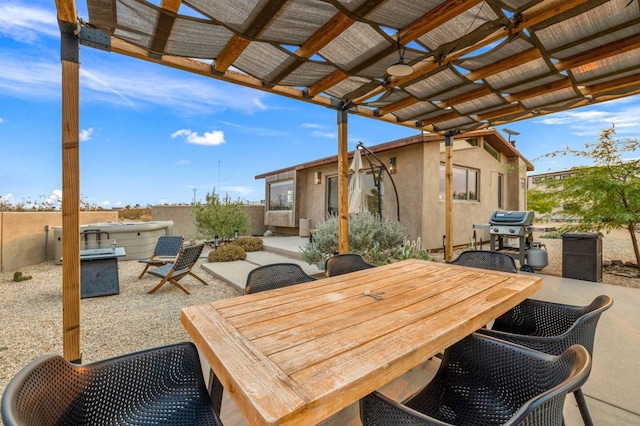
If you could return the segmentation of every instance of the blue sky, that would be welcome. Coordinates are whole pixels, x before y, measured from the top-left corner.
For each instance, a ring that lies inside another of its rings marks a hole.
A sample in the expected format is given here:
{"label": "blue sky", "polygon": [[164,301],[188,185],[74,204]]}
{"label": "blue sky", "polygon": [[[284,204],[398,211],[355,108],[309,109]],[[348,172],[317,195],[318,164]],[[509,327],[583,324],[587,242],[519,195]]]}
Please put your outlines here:
{"label": "blue sky", "polygon": [[[80,174],[82,198],[87,202],[107,208],[137,204],[190,203],[195,195],[200,202],[215,187],[220,193],[250,201],[264,200],[264,180],[254,180],[255,175],[332,155],[337,152],[336,112],[330,109],[230,84],[112,53],[81,46]],[[43,200],[61,190],[61,124],[59,37],[54,0],[2,0],[0,7],[0,195],[8,201]],[[640,133],[640,97],[635,97],[508,124],[503,127],[522,133],[514,138],[521,153],[530,160],[566,146],[581,150],[585,143],[596,140],[600,131],[615,122],[618,137],[636,138]],[[413,129],[349,115],[349,149],[354,149],[359,140],[368,146],[418,134]],[[537,173],[558,170],[578,164],[575,159],[557,158],[533,162]],[[77,2],[79,16],[88,21],[85,2]]]}

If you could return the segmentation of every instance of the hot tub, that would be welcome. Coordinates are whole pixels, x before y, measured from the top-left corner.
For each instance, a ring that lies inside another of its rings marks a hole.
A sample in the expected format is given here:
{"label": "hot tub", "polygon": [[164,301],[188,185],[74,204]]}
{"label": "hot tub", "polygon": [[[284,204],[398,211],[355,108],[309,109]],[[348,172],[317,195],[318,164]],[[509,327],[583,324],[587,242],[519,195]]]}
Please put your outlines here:
{"label": "hot tub", "polygon": [[[115,246],[124,248],[127,255],[120,260],[135,260],[147,258],[152,255],[159,236],[172,235],[173,225],[173,221],[150,221],[148,222],[109,222],[86,224],[80,226],[81,236],[84,232],[86,239],[90,239],[92,243],[92,247],[99,246],[94,240],[98,239],[102,240],[106,245],[111,245],[115,239]],[[62,227],[54,227],[54,255],[57,262],[60,263],[62,256]]]}

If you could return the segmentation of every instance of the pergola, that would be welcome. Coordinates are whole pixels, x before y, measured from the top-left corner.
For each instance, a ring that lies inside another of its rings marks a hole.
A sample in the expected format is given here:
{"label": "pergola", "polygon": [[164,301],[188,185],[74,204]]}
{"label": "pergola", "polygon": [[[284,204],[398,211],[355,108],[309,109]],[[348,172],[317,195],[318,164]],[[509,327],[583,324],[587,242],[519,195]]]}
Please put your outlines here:
{"label": "pergola", "polygon": [[[87,0],[89,19],[77,17],[75,0],[55,0],[61,35],[62,89],[63,215],[63,351],[66,359],[80,359],[79,154],[79,44],[86,45],[303,101],[336,109],[338,126],[339,224],[340,253],[348,251],[347,178],[347,126],[349,113],[429,132],[445,134],[446,158],[446,259],[452,254],[452,139],[455,134],[611,100],[640,93],[640,0],[156,0]],[[412,66],[408,76],[386,70],[396,62]]]}

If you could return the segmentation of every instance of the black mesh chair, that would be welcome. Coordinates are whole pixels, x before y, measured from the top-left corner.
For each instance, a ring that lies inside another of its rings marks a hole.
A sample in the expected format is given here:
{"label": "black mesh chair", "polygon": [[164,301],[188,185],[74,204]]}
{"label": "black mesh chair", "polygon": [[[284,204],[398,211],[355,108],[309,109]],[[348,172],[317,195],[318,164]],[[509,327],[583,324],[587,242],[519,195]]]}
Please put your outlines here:
{"label": "black mesh chair", "polygon": [[563,424],[563,407],[566,394],[585,378],[590,369],[590,356],[584,347],[577,345],[570,348],[560,356],[551,355],[474,333],[447,349],[439,369],[431,382],[423,389],[401,404],[378,392],[371,393],[360,401],[360,416],[364,426],[419,425],[513,425],[517,424],[546,426]]}
{"label": "black mesh chair", "polygon": [[6,426],[97,425],[151,424],[156,425],[222,425],[221,421],[213,409],[205,384],[197,351],[193,343],[180,343],[142,351],[84,365],[70,363],[58,355],[44,355],[23,368],[11,381],[6,388],[2,400],[2,420]]}
{"label": "black mesh chair", "polygon": [[513,257],[505,253],[483,250],[469,250],[461,253],[457,258],[450,262],[452,264],[498,271],[517,273],[517,268]]}
{"label": "black mesh chair", "polygon": [[161,278],[161,281],[152,289],[148,293],[152,294],[167,282],[173,284],[187,294],[191,293],[181,285],[178,281],[188,275],[190,275],[198,280],[205,285],[209,284],[192,271],[199,258],[204,248],[204,244],[200,244],[182,248],[174,262],[147,271],[147,273]]}
{"label": "black mesh chair", "polygon": [[261,266],[252,270],[248,275],[245,287],[245,294],[250,294],[268,290],[306,282],[315,281],[315,278],[305,273],[299,265],[292,263],[278,263]]}
{"label": "black mesh chair", "polygon": [[[602,313],[613,305],[613,299],[605,294],[595,298],[588,306],[576,306],[528,299],[496,319],[491,329],[483,328],[477,332],[522,345],[536,350],[555,355],[560,354],[572,345],[577,344],[584,346],[592,357],[596,327]],[[581,389],[582,383],[573,391],[584,422],[587,426],[593,424]]]}
{"label": "black mesh chair", "polygon": [[182,247],[184,239],[182,236],[160,236],[154,249],[153,255],[147,259],[140,259],[139,263],[146,264],[138,279],[142,278],[150,266],[156,266],[154,267],[162,266],[173,261],[180,251]]}
{"label": "black mesh chair", "polygon": [[375,267],[376,266],[367,262],[358,254],[338,254],[326,259],[325,266],[326,275],[330,277],[356,271]]}

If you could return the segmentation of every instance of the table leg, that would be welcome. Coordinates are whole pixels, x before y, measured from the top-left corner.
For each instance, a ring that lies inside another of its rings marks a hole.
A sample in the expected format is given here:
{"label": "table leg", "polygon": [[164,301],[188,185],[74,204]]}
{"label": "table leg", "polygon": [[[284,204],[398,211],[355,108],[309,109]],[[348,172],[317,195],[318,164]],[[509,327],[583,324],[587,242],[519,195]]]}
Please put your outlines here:
{"label": "table leg", "polygon": [[223,388],[222,384],[215,374],[213,370],[210,370],[209,379],[209,390],[211,402],[214,409],[217,414],[220,415],[223,392]]}

